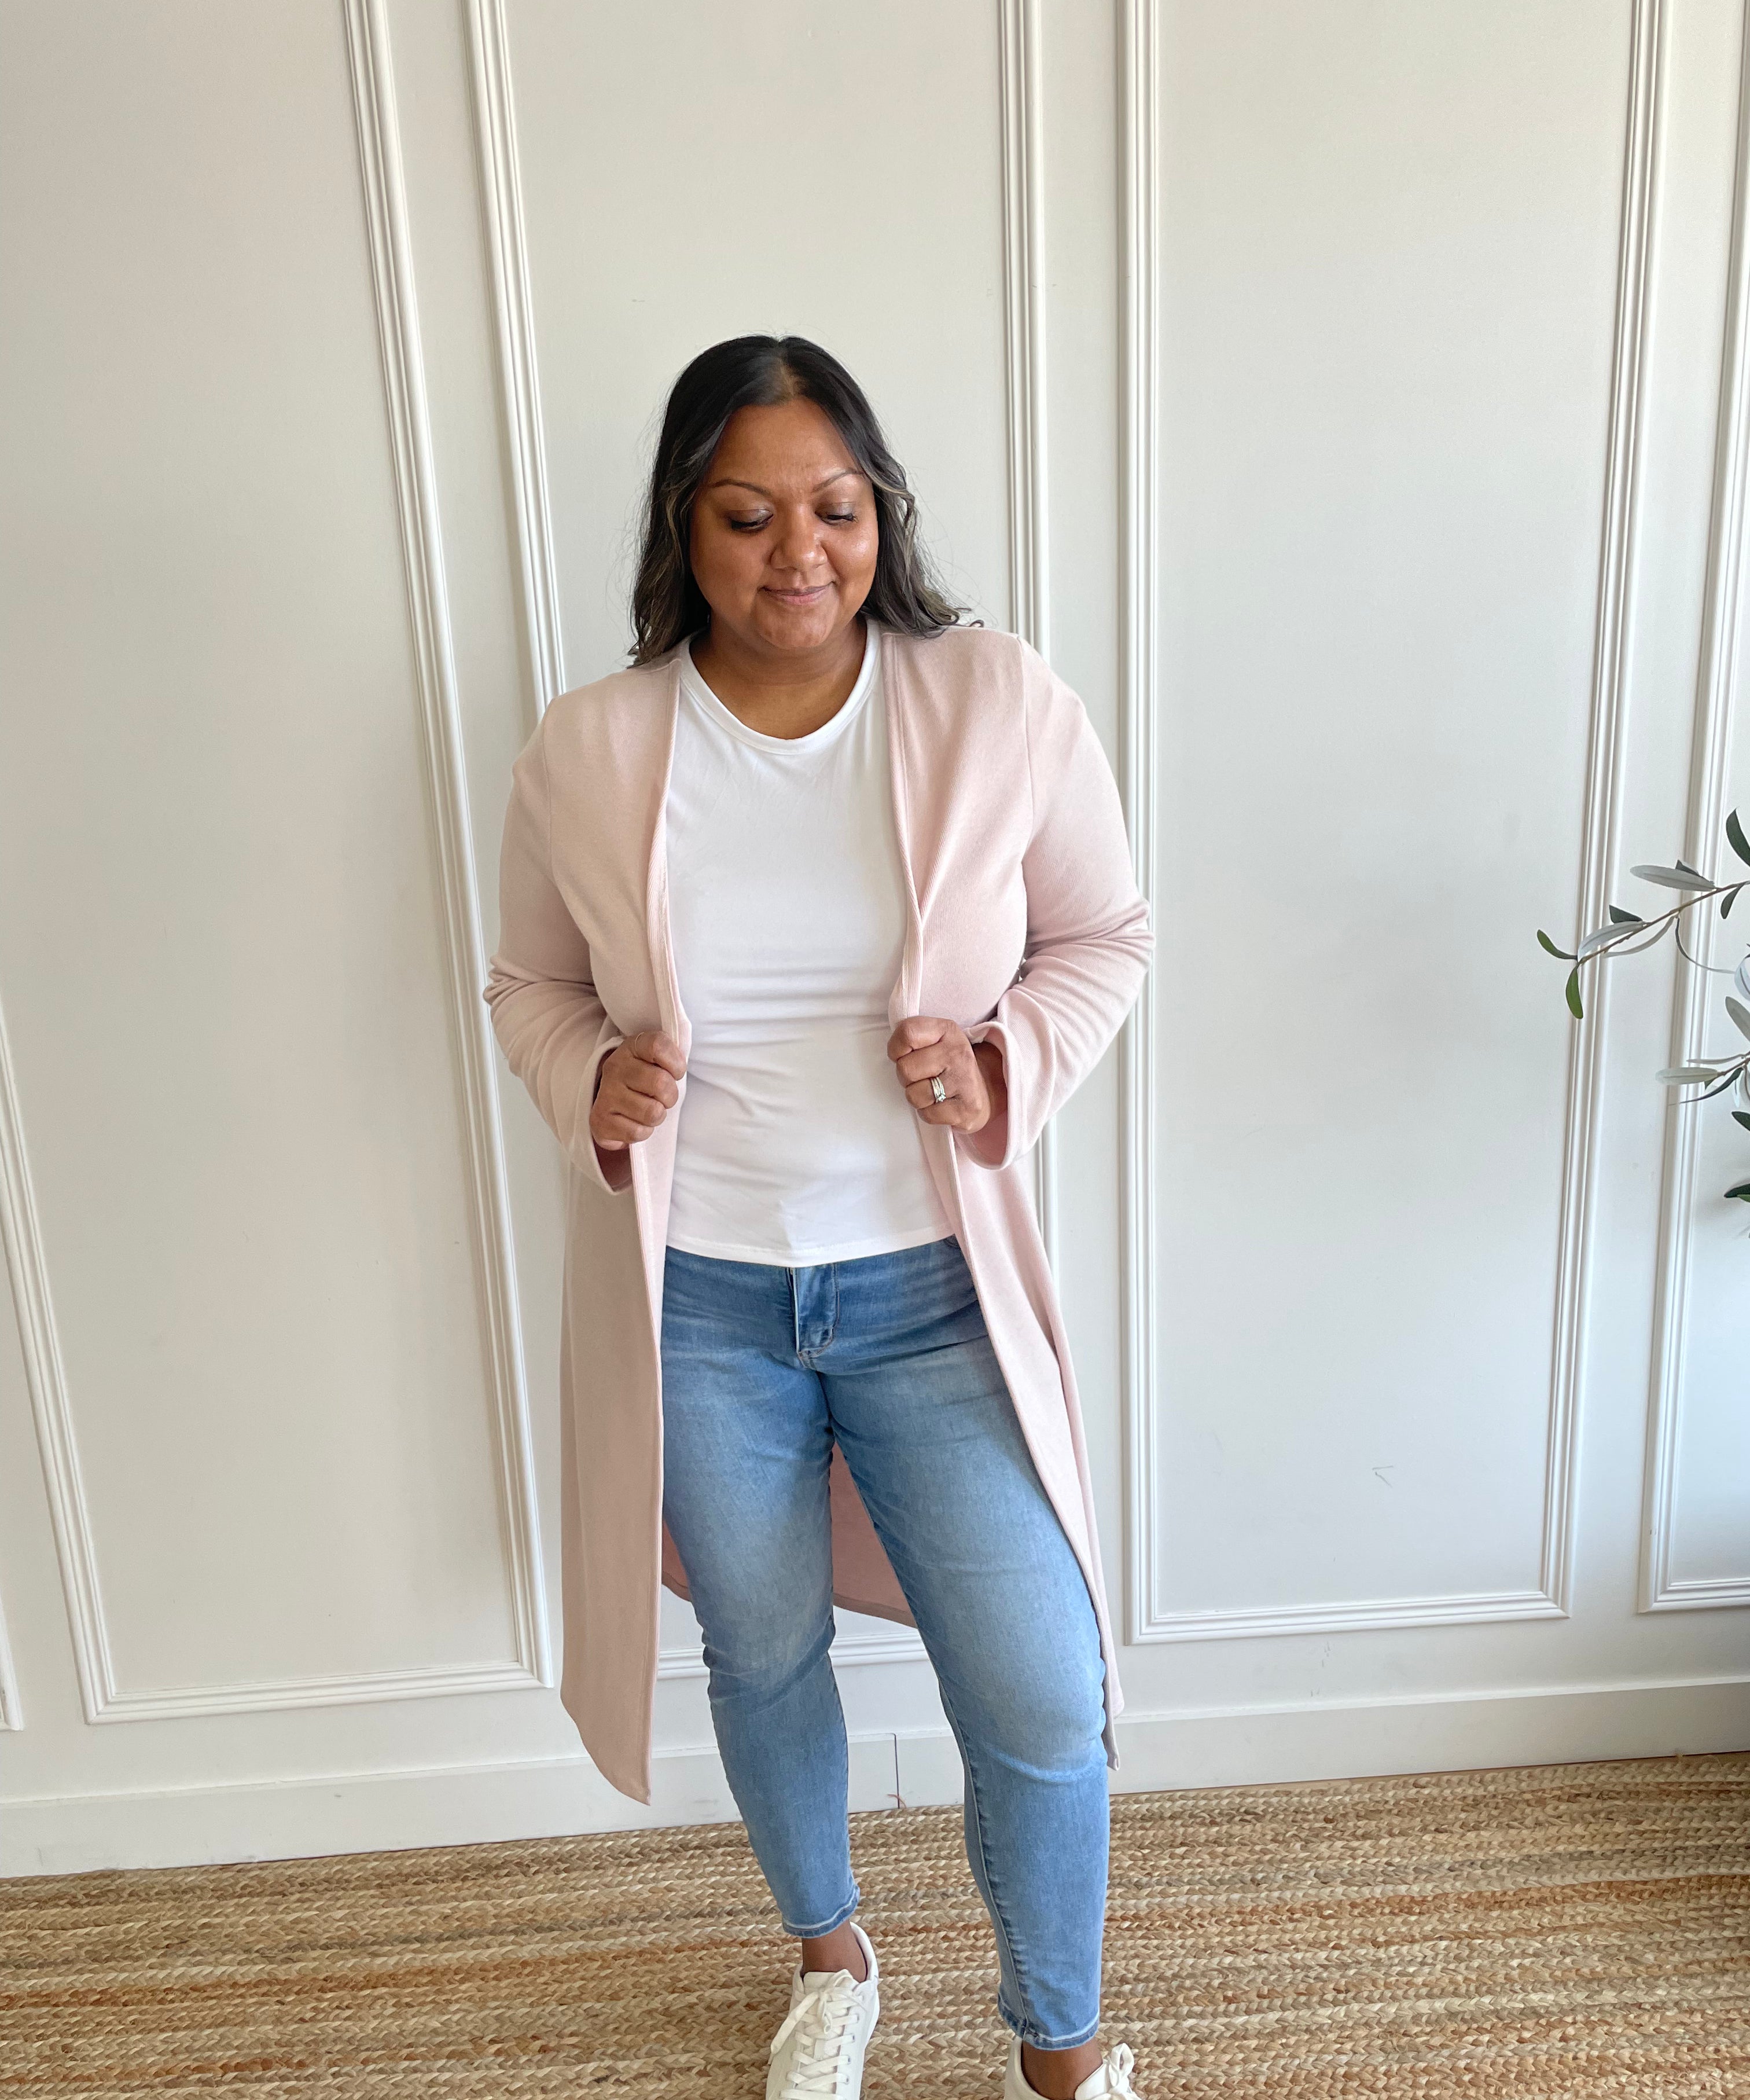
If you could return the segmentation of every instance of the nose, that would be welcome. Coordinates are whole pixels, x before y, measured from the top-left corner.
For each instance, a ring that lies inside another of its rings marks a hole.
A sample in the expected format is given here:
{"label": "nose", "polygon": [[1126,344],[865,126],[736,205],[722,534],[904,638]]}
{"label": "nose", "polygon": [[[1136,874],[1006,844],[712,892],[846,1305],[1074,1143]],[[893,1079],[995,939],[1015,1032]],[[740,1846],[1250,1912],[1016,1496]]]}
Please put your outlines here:
{"label": "nose", "polygon": [[804,505],[788,510],[783,514],[782,528],[772,556],[774,566],[786,572],[792,572],[809,579],[819,567],[820,534],[812,507]]}

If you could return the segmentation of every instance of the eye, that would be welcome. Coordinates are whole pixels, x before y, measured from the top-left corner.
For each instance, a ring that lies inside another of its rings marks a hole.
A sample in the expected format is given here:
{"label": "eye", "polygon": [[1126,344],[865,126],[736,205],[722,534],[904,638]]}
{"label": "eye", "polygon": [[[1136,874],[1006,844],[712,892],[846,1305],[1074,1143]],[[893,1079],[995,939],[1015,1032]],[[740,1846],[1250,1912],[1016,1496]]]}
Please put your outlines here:
{"label": "eye", "polygon": [[765,516],[749,519],[730,518],[725,520],[731,530],[739,532],[751,532],[760,531],[769,521]]}
{"label": "eye", "polygon": [[854,510],[847,510],[822,514],[826,522],[839,524],[849,524],[856,521],[856,514]]}

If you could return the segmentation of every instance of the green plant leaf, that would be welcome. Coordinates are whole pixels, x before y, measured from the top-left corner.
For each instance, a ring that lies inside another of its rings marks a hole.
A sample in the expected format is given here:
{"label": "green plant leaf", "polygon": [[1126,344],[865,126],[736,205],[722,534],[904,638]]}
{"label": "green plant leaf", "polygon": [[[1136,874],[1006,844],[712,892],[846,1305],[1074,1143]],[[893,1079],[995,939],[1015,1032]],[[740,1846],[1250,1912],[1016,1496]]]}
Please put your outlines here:
{"label": "green plant leaf", "polygon": [[1653,864],[1638,864],[1630,871],[1637,876],[1663,887],[1692,893],[1709,890],[1715,885],[1694,871],[1678,867],[1667,867]]}
{"label": "green plant leaf", "polygon": [[1728,915],[1732,904],[1739,893],[1739,888],[1733,888],[1722,893],[1720,903],[1720,915],[1722,920]]}
{"label": "green plant leaf", "polygon": [[1579,987],[1579,971],[1577,966],[1570,973],[1566,983],[1565,994],[1567,1005],[1576,1018],[1584,1018],[1584,1010]]}
{"label": "green plant leaf", "polygon": [[1684,1084],[1711,1082],[1719,1075],[1717,1066],[1691,1064],[1660,1070],[1655,1076],[1658,1083],[1668,1084]]}
{"label": "green plant leaf", "polygon": [[1726,998],[1725,1004],[1728,1013],[1739,1030],[1747,1039],[1750,1039],[1750,1008],[1729,994]]}
{"label": "green plant leaf", "polygon": [[1582,960],[1621,939],[1629,938],[1641,922],[1632,924],[1615,924],[1598,929],[1582,938],[1576,959]]}
{"label": "green plant leaf", "polygon": [[1700,871],[1679,858],[1675,862],[1676,870],[1683,874],[1696,877],[1710,887],[1713,887],[1713,879],[1710,876],[1703,876]]}
{"label": "green plant leaf", "polygon": [[1734,1119],[1747,1130],[1750,1130],[1750,1114],[1738,1110],[1730,1111]]}
{"label": "green plant leaf", "polygon": [[1750,840],[1747,839],[1735,809],[1727,814],[1725,828],[1727,838],[1734,851],[1742,861],[1750,865]]}
{"label": "green plant leaf", "polygon": [[1730,1070],[1713,1085],[1706,1089],[1697,1099],[1704,1101],[1713,1098],[1716,1095],[1730,1090],[1738,1081],[1739,1075],[1737,1069]]}
{"label": "green plant leaf", "polygon": [[1750,1201],[1750,1181],[1737,1185],[1724,1192],[1726,1198]]}
{"label": "green plant leaf", "polygon": [[1572,953],[1559,948],[1541,928],[1537,932],[1538,942],[1546,952],[1554,956],[1571,961],[1576,960]]}
{"label": "green plant leaf", "polygon": [[1628,925],[1642,925],[1646,922],[1638,915],[1611,904],[1607,907],[1611,920],[1619,924]]}

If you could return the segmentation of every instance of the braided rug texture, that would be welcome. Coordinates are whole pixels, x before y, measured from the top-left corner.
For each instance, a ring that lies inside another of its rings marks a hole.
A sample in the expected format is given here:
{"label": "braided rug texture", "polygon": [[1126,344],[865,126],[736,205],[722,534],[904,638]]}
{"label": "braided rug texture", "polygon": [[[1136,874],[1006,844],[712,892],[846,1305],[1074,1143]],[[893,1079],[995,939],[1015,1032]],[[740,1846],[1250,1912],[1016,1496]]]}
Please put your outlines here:
{"label": "braided rug texture", "polygon": [[[1144,2100],[1348,2100],[1348,2096],[1488,2096],[1490,2100],[1741,2100],[1750,2094],[1750,1753],[1116,1796],[1104,1997],[1107,2039],[1131,2043]],[[791,1958],[739,1824],[187,1868],[0,1881],[0,2100],[113,2100],[213,2093],[434,2100],[619,2095],[759,2100],[769,2040],[786,2008]],[[883,1971],[883,2009],[865,2074],[868,2100],[999,2094],[1006,2036],[994,2015],[994,1939],[966,1868],[957,1808],[879,1811],[853,1819],[853,1855]]]}

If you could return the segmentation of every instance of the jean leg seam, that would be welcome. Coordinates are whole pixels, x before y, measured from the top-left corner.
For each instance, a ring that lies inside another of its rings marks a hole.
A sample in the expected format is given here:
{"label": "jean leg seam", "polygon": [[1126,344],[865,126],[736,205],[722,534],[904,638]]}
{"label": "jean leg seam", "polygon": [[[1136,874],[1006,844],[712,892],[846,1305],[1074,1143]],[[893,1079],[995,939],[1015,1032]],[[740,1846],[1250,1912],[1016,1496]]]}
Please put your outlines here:
{"label": "jean leg seam", "polygon": [[[972,1805],[972,1827],[976,1836],[985,1886],[988,1889],[994,1930],[1000,1939],[1009,1970],[1020,1981],[1024,1972],[1016,1959],[1011,1930],[990,1869],[985,1833],[985,1820],[972,1758],[967,1742],[950,1702],[944,1696],[942,1705],[965,1766],[968,1789]],[[1041,2047],[1034,2029],[1034,2023],[1019,2013],[1012,2014],[1003,2005],[1000,1974],[998,2001],[998,2013],[1020,2037]]]}

